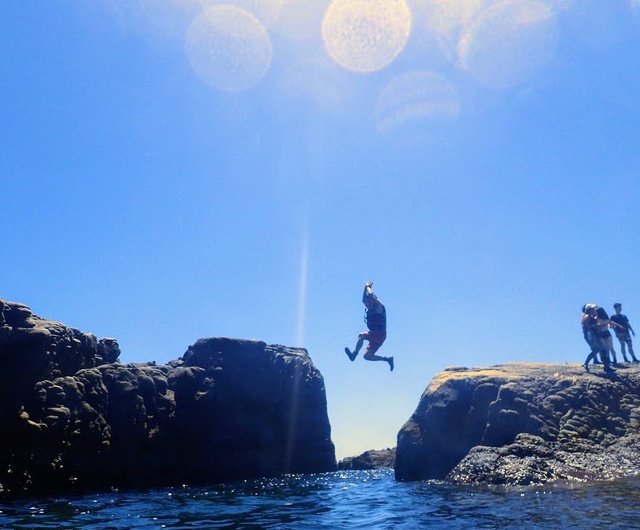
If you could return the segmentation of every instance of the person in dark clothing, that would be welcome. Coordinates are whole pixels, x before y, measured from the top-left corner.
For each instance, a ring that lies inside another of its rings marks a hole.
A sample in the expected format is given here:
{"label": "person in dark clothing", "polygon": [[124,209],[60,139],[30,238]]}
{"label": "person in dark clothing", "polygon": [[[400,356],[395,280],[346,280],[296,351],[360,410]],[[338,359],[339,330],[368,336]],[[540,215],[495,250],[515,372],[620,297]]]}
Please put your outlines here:
{"label": "person in dark clothing", "polygon": [[581,325],[583,336],[588,345],[589,345],[590,351],[583,365],[586,371],[589,372],[589,362],[591,361],[595,364],[599,364],[597,357],[598,352],[600,348],[598,339],[595,333],[595,327],[596,323],[595,316],[595,309],[598,307],[594,304],[585,304],[582,308]]}
{"label": "person in dark clothing", "polygon": [[627,317],[621,313],[622,307],[621,303],[615,303],[614,306],[615,314],[611,316],[611,320],[615,325],[614,331],[619,341],[622,354],[625,362],[629,362],[626,355],[626,346],[627,346],[633,362],[639,362],[634,353],[630,331],[635,337],[635,332],[631,326]]}
{"label": "person in dark clothing", "polygon": [[365,321],[369,330],[359,334],[357,343],[353,353],[346,347],[345,352],[351,361],[355,360],[365,340],[368,341],[367,349],[364,355],[364,359],[370,361],[384,361],[388,363],[391,371],[394,371],[394,360],[393,356],[388,357],[380,356],[375,354],[386,340],[386,311],[385,307],[373,292],[372,287],[374,283],[370,281],[365,284],[362,301],[365,306]]}
{"label": "person in dark clothing", "polygon": [[[609,361],[609,352],[613,350],[612,341],[612,337],[609,328],[613,326],[605,309],[601,307],[597,306],[593,312],[595,320],[594,329],[594,334],[598,342],[596,345],[600,347],[599,351],[604,370],[606,373],[612,371]],[[615,351],[614,353],[614,363],[615,361]]]}
{"label": "person in dark clothing", "polygon": [[611,334],[608,328],[613,325],[604,309],[594,304],[585,304],[582,309],[583,313],[581,320],[583,335],[591,350],[583,365],[586,371],[589,371],[588,364],[590,360],[597,364],[597,354],[599,353],[603,365],[604,371],[609,373],[613,371],[610,365],[609,358],[609,352],[611,349]]}

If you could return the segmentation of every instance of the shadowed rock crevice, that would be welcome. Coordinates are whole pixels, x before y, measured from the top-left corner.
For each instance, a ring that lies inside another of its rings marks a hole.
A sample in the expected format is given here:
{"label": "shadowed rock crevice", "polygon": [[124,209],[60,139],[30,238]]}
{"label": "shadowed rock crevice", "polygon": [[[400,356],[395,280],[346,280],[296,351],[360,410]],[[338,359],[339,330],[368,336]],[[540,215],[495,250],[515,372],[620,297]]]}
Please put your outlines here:
{"label": "shadowed rock crevice", "polygon": [[579,366],[518,363],[480,369],[453,368],[438,374],[423,395],[415,412],[399,432],[395,472],[398,480],[445,479],[464,483],[523,484],[542,483],[557,480],[579,480],[610,479],[640,473],[640,369],[635,365],[620,366],[615,375],[606,377],[601,373],[588,374]]}
{"label": "shadowed rock crevice", "polygon": [[97,340],[94,336],[36,316],[24,305],[3,301],[4,324],[0,326],[0,415],[4,435],[0,441],[0,492],[9,495],[50,492],[70,488],[138,487],[185,483],[202,483],[292,473],[335,471],[335,451],[330,435],[324,381],[305,350],[256,341],[221,338],[199,339],[181,358],[164,365],[118,363],[119,347],[114,339]]}

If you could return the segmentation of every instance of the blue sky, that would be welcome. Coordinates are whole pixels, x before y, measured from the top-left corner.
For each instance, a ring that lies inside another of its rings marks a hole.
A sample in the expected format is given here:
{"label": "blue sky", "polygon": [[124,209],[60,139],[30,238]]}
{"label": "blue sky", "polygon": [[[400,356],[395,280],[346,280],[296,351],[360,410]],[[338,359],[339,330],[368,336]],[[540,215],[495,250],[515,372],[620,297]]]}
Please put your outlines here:
{"label": "blue sky", "polygon": [[[588,300],[610,308],[618,300],[633,323],[640,321],[638,275],[640,132],[640,21],[637,2],[622,0],[459,0],[334,0],[232,0],[227,4],[204,0],[56,0],[8,0],[0,4],[0,190],[2,197],[0,297],[29,304],[36,313],[120,342],[123,362],[176,359],[200,336],[232,336],[306,347],[325,379],[334,440],[339,458],[390,445],[434,374],[450,365],[481,366],[511,361],[582,362],[586,354],[578,324],[580,306]],[[349,362],[343,352],[363,328],[361,290],[369,278],[388,311],[388,339],[380,354],[394,354],[397,368],[391,375],[384,363]]]}

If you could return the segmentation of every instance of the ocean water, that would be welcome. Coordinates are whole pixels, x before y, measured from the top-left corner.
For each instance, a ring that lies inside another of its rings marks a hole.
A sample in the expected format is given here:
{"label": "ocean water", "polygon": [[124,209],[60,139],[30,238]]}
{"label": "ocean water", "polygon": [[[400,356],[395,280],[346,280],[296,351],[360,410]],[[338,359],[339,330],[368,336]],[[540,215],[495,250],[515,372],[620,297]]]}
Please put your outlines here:
{"label": "ocean water", "polygon": [[640,528],[640,478],[605,483],[569,484],[542,487],[512,488],[463,487],[436,482],[399,483],[394,480],[392,470],[351,471],[238,482],[208,487],[183,487],[132,492],[115,491],[77,496],[52,497],[0,504],[0,527],[15,529],[73,528],[78,529],[122,529],[305,528],[446,528],[457,529],[482,528],[623,529]]}

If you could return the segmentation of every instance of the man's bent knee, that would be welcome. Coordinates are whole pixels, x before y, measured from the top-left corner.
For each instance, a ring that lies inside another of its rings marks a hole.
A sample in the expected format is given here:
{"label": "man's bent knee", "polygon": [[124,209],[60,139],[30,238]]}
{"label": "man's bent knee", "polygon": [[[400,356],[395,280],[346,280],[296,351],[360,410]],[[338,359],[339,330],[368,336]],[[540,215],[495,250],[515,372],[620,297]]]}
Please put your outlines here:
{"label": "man's bent knee", "polygon": [[367,360],[370,360],[374,358],[376,353],[379,349],[381,345],[372,345],[369,342],[369,346],[366,351],[363,357]]}

